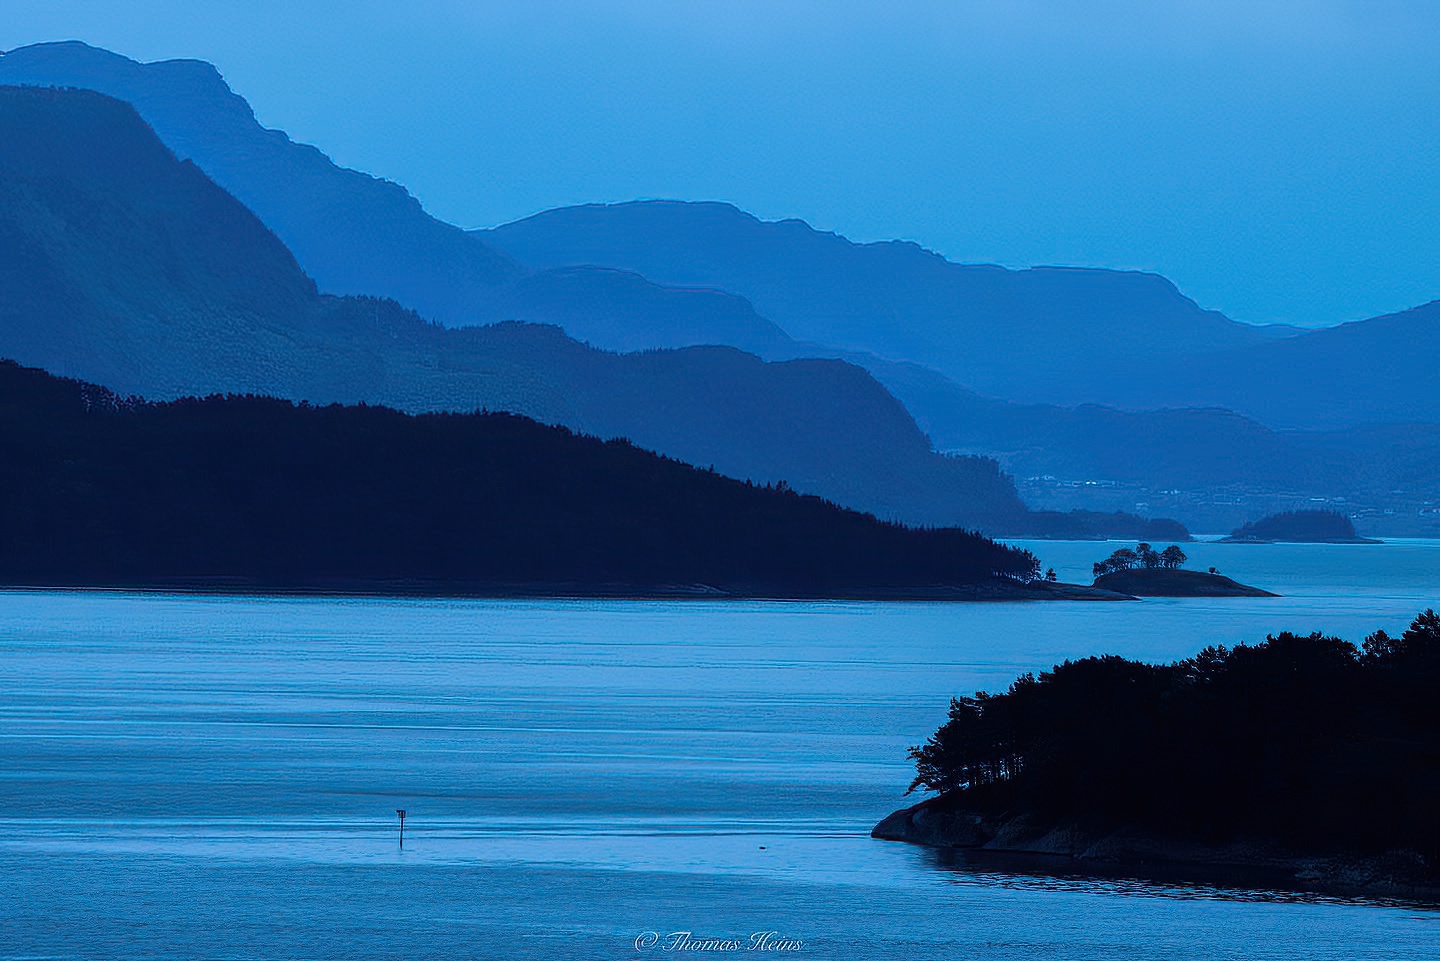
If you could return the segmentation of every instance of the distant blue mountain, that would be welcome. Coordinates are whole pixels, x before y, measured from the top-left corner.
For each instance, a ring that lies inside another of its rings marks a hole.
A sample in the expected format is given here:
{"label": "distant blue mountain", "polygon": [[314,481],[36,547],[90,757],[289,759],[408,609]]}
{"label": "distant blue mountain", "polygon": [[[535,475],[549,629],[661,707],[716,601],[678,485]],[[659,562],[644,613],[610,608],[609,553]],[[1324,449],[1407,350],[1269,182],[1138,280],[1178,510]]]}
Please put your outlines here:
{"label": "distant blue mountain", "polygon": [[[1265,425],[1323,426],[1430,417],[1437,391],[1427,391],[1425,352],[1405,350],[1407,340],[1425,345],[1423,314],[1398,317],[1384,348],[1380,320],[1300,336],[1291,328],[1251,328],[1198,308],[1160,277],[1128,272],[1044,268],[1020,271],[952,264],[910,243],[856,244],[793,220],[768,224],[725,204],[649,202],[555,211],[492,231],[466,233],[432,218],[401,187],[333,164],[320,152],[265,129],[210,65],[189,60],[144,64],[81,44],[44,44],[0,55],[0,81],[99,88],[135,104],[172,148],[240,195],[295,250],[322,290],[392,297],[452,326],[512,319],[552,324],[598,348],[629,351],[711,344],[735,346],[769,360],[832,357],[862,366],[901,401],[939,448],[997,457],[1014,472],[1187,489],[1236,486],[1331,496],[1405,489],[1421,502],[1433,488],[1414,480],[1433,445],[1425,425],[1388,427],[1384,444],[1364,426],[1318,438],[1279,433]],[[746,453],[737,447],[711,459],[768,479],[804,477],[884,511],[913,495],[866,500],[877,474],[840,482],[849,461],[778,471],[775,451]],[[1006,403],[983,395],[936,370],[945,355],[983,382],[1031,395],[1064,397],[1066,406]],[[525,364],[568,369],[569,341],[509,332],[525,341]],[[555,409],[583,429],[646,431],[629,415],[591,420]],[[644,435],[687,458],[703,457],[677,430]],[[1117,412],[1090,401],[1132,408],[1201,406],[1205,410]],[[752,305],[752,298],[804,339],[796,341]],[[657,410],[682,410],[685,400],[655,396]],[[924,356],[923,365],[880,356]],[[881,424],[859,417],[856,431]],[[1111,497],[1103,508],[1134,506]],[[886,446],[860,437],[856,448]],[[727,444],[755,443],[734,433]]]}
{"label": "distant blue mountain", "polygon": [[910,242],[856,243],[796,220],[766,222],[725,203],[641,202],[561,208],[478,234],[521,261],[539,267],[588,264],[634,270],[660,283],[720,288],[740,294],[797,339],[926,365],[983,394],[1030,401],[1077,403],[1100,399],[1109,383],[1148,367],[1168,367],[1187,357],[1248,347],[1295,334],[1292,328],[1262,328],[1241,324],[1197,306],[1161,276],[1134,272],[1064,268],[1007,269],[995,266],[955,264]]}
{"label": "distant blue mountain", "polygon": [[[1049,268],[1021,270],[954,264],[909,242],[857,244],[797,221],[763,222],[726,204],[659,201],[559,209],[490,231],[467,233],[429,217],[401,187],[333,164],[320,152],[259,126],[245,101],[231,92],[212,66],[192,60],[144,64],[74,42],[25,47],[0,56],[0,82],[82,86],[130,101],[176,153],[193,161],[261,217],[326,292],[387,296],[449,326],[512,319],[555,324],[594,346],[615,351],[725,343],[769,359],[836,355],[864,365],[893,391],[906,392],[885,361],[917,362],[984,396],[1072,406],[1091,403],[1128,408],[1225,407],[1271,427],[1341,429],[1368,422],[1440,422],[1440,401],[1427,360],[1440,346],[1440,328],[1430,307],[1320,331],[1244,325],[1201,309],[1161,277],[1135,272]],[[901,396],[922,421],[942,421]]]}
{"label": "distant blue mountain", "polygon": [[576,337],[608,350],[627,350],[719,343],[768,356],[793,355],[789,337],[741,298],[716,291],[666,290],[632,272],[612,270],[533,271],[478,238],[430,216],[402,186],[336,165],[316,148],[293,142],[283,132],[262,128],[245,100],[232,92],[212,64],[189,59],[145,64],[77,42],[31,45],[0,55],[0,83],[88,88],[131,103],[171,150],[194,163],[253,212],[281,239],[323,292],[392,298],[428,318],[453,327],[510,320],[559,324]]}
{"label": "distant blue mountain", "polygon": [[1436,536],[1440,527],[1440,424],[1419,422],[1364,424],[1337,430],[1278,430],[1219,406],[1129,410],[1091,404],[1068,407],[1010,402],[984,397],[920,365],[881,362],[870,356],[863,364],[906,406],[939,449],[992,456],[1019,479],[1027,502],[1056,507],[1135,510],[1138,502],[1148,502],[1145,510],[1182,519],[1192,530],[1224,532],[1260,514],[1311,506],[1317,498],[1348,510],[1369,532],[1389,536]]}
{"label": "distant blue mountain", "polygon": [[[478,234],[525,263],[541,266],[592,264],[634,270],[660,283],[719,287],[740,294],[798,339],[924,365],[981,394],[1020,401],[1070,405],[1098,403],[1131,408],[1226,407],[1273,427],[1335,429],[1373,421],[1440,421],[1440,395],[1431,358],[1440,353],[1440,306],[1433,304],[1392,315],[1315,331],[1243,325],[1198,307],[1163,278],[1144,273],[1068,268],[1008,269],[955,264],[908,242],[858,244],[793,220],[767,223],[726,204],[648,201],[561,208]],[[892,388],[879,365],[866,364]]]}
{"label": "distant blue mountain", "polygon": [[[1349,499],[1379,514],[1403,502],[1411,513],[1440,496],[1440,481],[1424,468],[1440,418],[1440,383],[1433,358],[1440,355],[1440,304],[1320,331],[1249,327],[1200,309],[1160,277],[1126,272],[1045,268],[1018,271],[953,264],[910,243],[857,244],[796,221],[765,222],[726,204],[651,201],[558,209],[479,234],[523,261],[539,265],[598,264],[634,269],[663,282],[721,286],[741,293],[803,341],[800,350],[837,356],[865,367],[903,402],[939,448],[994,455],[1019,476],[1045,475],[1077,481],[1104,480],[1128,489],[1184,491],[1186,519],[1227,529],[1259,504],[1303,502],[1311,496]],[[1101,495],[1097,489],[1086,506],[1132,506],[1138,498]],[[1416,516],[1401,531],[1432,530],[1436,522]],[[1054,403],[1014,403],[986,395],[1045,399]],[[807,341],[854,346],[855,350],[826,350]]]}
{"label": "distant blue mountain", "polygon": [[1136,405],[1161,396],[1170,404],[1226,406],[1276,427],[1340,430],[1367,424],[1394,422],[1440,423],[1440,300],[1405,311],[1305,333],[1289,340],[1220,353],[1164,374],[1149,372],[1115,391],[1118,402]]}
{"label": "distant blue mountain", "polygon": [[594,350],[552,327],[515,323],[457,329],[431,324],[389,300],[322,295],[274,234],[192,163],[177,160],[128,105],[90,91],[0,87],[0,356],[157,400],[208,393],[256,393],[303,401],[384,404],[405,411],[508,410],[605,438],[626,437],[640,446],[738,478],[788,485],[884,517],[925,524],[1021,532],[1039,529],[994,461],[936,455],[905,409],[862,369],[831,359],[768,363],[728,346],[618,354]]}

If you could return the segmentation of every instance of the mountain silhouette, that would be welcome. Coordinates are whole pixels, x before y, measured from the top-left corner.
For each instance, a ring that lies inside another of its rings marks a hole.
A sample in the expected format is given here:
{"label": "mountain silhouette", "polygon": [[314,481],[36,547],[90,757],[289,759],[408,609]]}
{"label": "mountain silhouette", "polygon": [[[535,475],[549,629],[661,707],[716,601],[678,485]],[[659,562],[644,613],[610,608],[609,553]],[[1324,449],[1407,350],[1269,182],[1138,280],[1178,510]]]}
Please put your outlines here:
{"label": "mountain silhouette", "polygon": [[1326,444],[1321,435],[1275,431],[1250,419],[1221,408],[1192,408],[1128,411],[1097,405],[1066,407],[1016,404],[982,397],[946,383],[936,385],[945,392],[945,422],[925,425],[942,448],[998,452],[1015,471],[1028,475],[1051,473],[1067,477],[1121,479],[1153,488],[1181,485],[1215,488],[1238,484],[1312,491],[1333,488],[1337,494],[1358,483],[1359,458],[1337,444]]}
{"label": "mountain silhouette", "polygon": [[[1121,479],[1149,487],[1195,486],[1216,488],[1239,484],[1339,493],[1364,486],[1359,475],[1366,460],[1350,448],[1358,440],[1314,432],[1279,431],[1223,408],[1183,408],[1131,411],[1093,404],[1070,407],[1009,402],[983,396],[919,365],[889,364],[875,375],[908,407],[938,448],[979,451],[998,457],[1017,475],[1056,474],[1064,477]],[[1410,444],[1409,438],[1395,437],[1398,445]]]}
{"label": "mountain silhouette", "polygon": [[1119,403],[1131,403],[1158,396],[1173,405],[1223,405],[1275,427],[1339,431],[1365,424],[1400,422],[1440,423],[1440,379],[1435,358],[1440,355],[1440,301],[1434,301],[1408,310],[1304,333],[1288,340],[1218,354],[1159,377],[1152,371],[1115,390]]}
{"label": "mountain silhouette", "polygon": [[1201,309],[1160,276],[1135,272],[1046,267],[1021,270],[954,264],[909,242],[857,244],[798,221],[764,222],[727,204],[645,201],[560,208],[479,234],[526,263],[541,266],[592,264],[635,270],[657,282],[720,287],[742,295],[796,338],[923,364],[986,396],[1070,406],[1091,402],[1130,408],[1221,407],[1279,428],[1333,429],[1389,421],[1440,421],[1440,399],[1428,359],[1440,352],[1440,304],[1314,331],[1244,325]]}
{"label": "mountain silhouette", "polygon": [[[1219,491],[1239,485],[1261,496],[1362,497],[1377,510],[1390,510],[1394,490],[1416,503],[1440,497],[1440,487],[1426,470],[1440,409],[1433,356],[1440,356],[1440,302],[1379,318],[1313,331],[1237,324],[1196,306],[1162,278],[1137,273],[1059,268],[1019,270],[953,264],[910,243],[857,244],[796,221],[764,222],[727,204],[647,201],[557,209],[479,234],[529,264],[597,264],[634,269],[663,283],[719,285],[743,294],[799,340],[798,351],[840,358],[865,367],[903,403],[938,448],[994,456],[1016,474],[1121,482],[1133,486]],[[1205,509],[1194,522],[1211,522],[1228,512]],[[827,349],[810,342],[852,345],[854,350]]]}
{"label": "mountain silhouette", "polygon": [[[231,92],[212,66],[192,60],[143,64],[81,44],[36,45],[0,56],[0,78],[107,89],[135,103],[167,132],[168,144],[210,171],[220,171],[299,246],[330,282],[321,288],[392,294],[430,307],[422,313],[473,322],[515,317],[562,326],[569,335],[608,350],[629,351],[700,344],[733,345],[767,359],[830,356],[863,366],[899,399],[940,449],[996,456],[1017,472],[1186,488],[1243,481],[1292,490],[1298,477],[1307,492],[1338,496],[1356,493],[1355,474],[1373,475],[1371,488],[1389,490],[1383,477],[1406,474],[1420,458],[1417,442],[1382,445],[1339,435],[1320,446],[1267,430],[1217,409],[1204,414],[1113,414],[1092,404],[1071,412],[1038,405],[1007,407],[919,365],[886,361],[875,355],[792,340],[743,298],[720,291],[659,286],[631,270],[560,266],[531,272],[478,238],[506,238],[566,213],[560,211],[480,236],[435,221],[400,187],[335,165],[319,152],[259,126],[245,101]],[[919,276],[955,272],[1001,278],[996,283],[1039,289],[1035,278],[1068,276],[1065,271],[1011,271],[953,266],[909,244],[857,245],[794,221],[768,225],[725,205],[650,203],[571,210],[642,222],[622,237],[663,240],[594,258],[630,263],[698,243],[644,226],[658,219],[682,236],[689,220],[744,250],[768,269],[789,259],[772,234],[790,237],[816,261],[815,277],[824,276],[830,259],[863,281],[867,259],[891,257]],[[1213,393],[1176,394],[1194,364],[1145,364],[1105,380],[1099,393],[1139,407],[1159,395],[1180,406],[1224,404]],[[1198,310],[1157,277],[1102,271],[1075,275],[1136,290],[1149,284],[1161,310],[1182,318],[1180,329],[1252,330]],[[687,282],[715,282],[714,258],[706,253],[677,277]],[[811,277],[807,281],[840,312],[857,309]],[[838,496],[855,497],[869,482],[859,477],[846,488],[827,488]],[[903,499],[863,500],[879,510],[903,510]],[[598,430],[615,430],[622,416],[586,424]],[[1034,310],[1045,298],[1022,290],[1017,295]],[[752,457],[734,469],[762,470],[765,457]],[[1141,309],[1145,298],[1131,291],[1128,317]],[[1226,337],[1206,336],[1196,349],[1209,350]],[[1353,441],[1380,458],[1365,464]],[[992,315],[1010,301],[991,298]],[[596,236],[598,225],[578,233]]]}
{"label": "mountain silhouette", "polygon": [[31,45],[0,55],[0,84],[89,88],[132,104],[176,156],[190,160],[261,219],[285,244],[323,292],[391,298],[431,320],[455,326],[518,320],[562,325],[574,336],[613,351],[718,343],[769,356],[788,356],[789,337],[741,298],[717,291],[666,290],[630,272],[610,270],[532,271],[472,235],[428,215],[414,197],[397,184],[336,165],[320,151],[260,125],[247,102],[231,90],[212,64],[193,60],[172,60],[146,64],[74,41]]}
{"label": "mountain silhouette", "polygon": [[552,327],[514,323],[459,329],[444,329],[385,299],[323,296],[275,235],[192,163],[176,159],[127,104],[88,91],[0,87],[0,356],[158,400],[220,392],[262,394],[305,401],[385,404],[406,411],[505,409],[602,437],[627,437],[640,446],[738,478],[790,485],[841,504],[914,523],[1027,532],[1032,519],[993,460],[938,456],[901,405],[860,368],[830,359],[767,363],[728,346],[614,355],[587,347]]}
{"label": "mountain silhouette", "polygon": [[1010,270],[993,265],[957,265],[911,242],[858,243],[795,220],[765,222],[728,204],[708,202],[642,201],[557,209],[477,234],[526,263],[539,267],[586,264],[634,270],[659,283],[722,288],[744,296],[796,339],[924,364],[981,393],[1008,399],[1071,404],[1097,400],[1108,383],[1142,368],[1169,365],[1184,357],[1242,348],[1293,335],[1293,329],[1247,326],[1198,307],[1161,276],[1136,272],[1055,267]]}

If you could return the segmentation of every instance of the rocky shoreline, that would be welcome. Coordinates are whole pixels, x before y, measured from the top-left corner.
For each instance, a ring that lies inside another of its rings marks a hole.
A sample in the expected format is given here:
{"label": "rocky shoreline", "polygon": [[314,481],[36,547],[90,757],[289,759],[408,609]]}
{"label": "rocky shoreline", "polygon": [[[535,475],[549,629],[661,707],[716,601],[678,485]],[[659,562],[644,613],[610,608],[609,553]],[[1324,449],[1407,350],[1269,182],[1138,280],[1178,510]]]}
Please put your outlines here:
{"label": "rocky shoreline", "polygon": [[1075,824],[1045,823],[1027,815],[992,816],[954,806],[941,796],[893,813],[876,825],[870,836],[949,851],[989,856],[987,866],[1003,869],[1005,856],[1023,857],[1025,873],[1116,875],[1169,878],[1226,887],[1307,892],[1336,896],[1397,900],[1440,906],[1440,877],[1426,870],[1425,858],[1416,851],[1394,851],[1378,856],[1301,855],[1262,840],[1246,840],[1217,845],[1161,837],[1132,829],[1094,830]]}

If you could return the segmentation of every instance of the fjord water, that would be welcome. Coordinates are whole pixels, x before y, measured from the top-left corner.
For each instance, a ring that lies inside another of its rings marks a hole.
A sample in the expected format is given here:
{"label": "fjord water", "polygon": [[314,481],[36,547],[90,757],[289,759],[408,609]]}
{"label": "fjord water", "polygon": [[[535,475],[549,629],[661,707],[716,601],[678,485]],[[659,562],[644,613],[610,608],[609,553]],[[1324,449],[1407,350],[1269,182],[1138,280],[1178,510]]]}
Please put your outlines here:
{"label": "fjord water", "polygon": [[[949,604],[514,601],[199,596],[90,592],[0,593],[0,958],[630,958],[678,954],[671,932],[749,943],[757,931],[806,958],[1431,958],[1440,954],[1440,913],[1408,906],[1125,880],[1059,879],[950,866],[930,851],[868,838],[872,823],[908,801],[906,751],[940,724],[950,695],[997,687],[1066,658],[1107,652],[1160,661],[1286,629],[1335,633],[1357,642],[1376,627],[1398,633],[1423,606],[1440,606],[1440,541],[1405,541],[1369,546],[1187,544],[1193,569],[1211,566],[1284,597],[1095,603]],[[1071,581],[1117,544],[1026,543]],[[408,810],[404,852],[397,847],[395,808]]]}

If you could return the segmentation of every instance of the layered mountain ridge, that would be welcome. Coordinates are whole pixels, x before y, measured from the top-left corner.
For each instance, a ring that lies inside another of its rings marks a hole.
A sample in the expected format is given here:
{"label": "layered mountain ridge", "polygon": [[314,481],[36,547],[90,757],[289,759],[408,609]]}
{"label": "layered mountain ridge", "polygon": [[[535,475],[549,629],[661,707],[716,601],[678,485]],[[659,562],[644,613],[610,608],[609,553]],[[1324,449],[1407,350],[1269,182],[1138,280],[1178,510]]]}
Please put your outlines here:
{"label": "layered mountain ridge", "polygon": [[[1019,270],[954,264],[912,243],[859,244],[796,221],[764,221],[724,203],[640,201],[557,209],[480,233],[494,244],[533,265],[584,263],[631,268],[663,282],[713,285],[740,292],[801,339],[800,350],[863,365],[905,405],[939,449],[996,457],[1009,472],[1035,481],[1023,488],[1028,500],[1050,506],[1162,511],[1200,529],[1223,531],[1261,513],[1324,502],[1355,512],[1365,523],[1393,533],[1440,533],[1440,480],[1432,468],[1440,407],[1433,356],[1440,355],[1440,303],[1322,330],[1246,326],[1199,308],[1163,278],[1137,273],[1057,268]],[[804,339],[828,334],[857,348],[839,351]]]}
{"label": "layered mountain ridge", "polygon": [[619,355],[593,350],[551,327],[512,323],[456,330],[430,323],[387,299],[322,296],[277,237],[191,163],[176,160],[127,104],[88,91],[0,87],[0,351],[0,355],[155,400],[210,393],[254,393],[319,403],[364,401],[407,411],[505,409],[602,437],[617,437],[727,475],[792,486],[885,517],[923,524],[1029,530],[1030,517],[994,461],[937,456],[902,406],[861,369],[829,359],[767,363],[728,346]]}
{"label": "layered mountain ridge", "polygon": [[740,294],[798,339],[924,365],[979,393],[1013,401],[1069,406],[1090,403],[1129,408],[1226,407],[1276,429],[1342,429],[1373,422],[1440,421],[1440,391],[1431,390],[1433,369],[1426,360],[1440,350],[1440,301],[1399,313],[1317,330],[1241,324],[1195,304],[1163,277],[1139,272],[1066,267],[1007,268],[953,263],[911,242],[856,243],[793,220],[766,222],[725,203],[638,201],[561,208],[478,233],[522,262],[541,267],[586,264],[634,270],[660,283],[715,287]]}
{"label": "layered mountain ridge", "polygon": [[[1425,358],[1437,335],[1436,305],[1323,331],[1251,327],[1198,307],[1163,278],[1136,272],[953,264],[913,243],[858,244],[797,221],[765,222],[726,204],[660,201],[564,208],[489,231],[464,232],[435,220],[402,187],[333,165],[320,151],[263,128],[211,65],[192,60],[143,64],[79,43],[41,44],[0,55],[0,82],[99,88],[135,105],[171,148],[235,193],[296,252],[302,268],[333,292],[392,296],[429,318],[457,326],[513,319],[552,324],[590,345],[616,351],[726,344],[770,360],[831,357],[863,366],[899,400],[939,450],[993,457],[1021,477],[1060,478],[1027,485],[1025,496],[1053,506],[1172,512],[1208,529],[1225,530],[1254,513],[1298,507],[1318,497],[1378,515],[1429,510],[1440,491],[1430,468],[1440,405]],[[1055,401],[1019,404],[1004,396]]]}
{"label": "layered mountain ridge", "polygon": [[1246,326],[1200,308],[1163,277],[1138,272],[1064,267],[1007,268],[953,263],[913,242],[891,241],[860,244],[797,220],[763,221],[728,204],[710,202],[640,201],[552,210],[478,234],[521,261],[539,267],[587,264],[631,269],[661,283],[722,289],[743,295],[796,339],[927,365],[979,392],[1009,399],[1063,403],[1090,402],[1118,374],[1188,355],[1241,348],[1294,334],[1293,329]]}
{"label": "layered mountain ridge", "polygon": [[[335,164],[318,149],[292,141],[282,132],[261,127],[248,103],[229,88],[214,66],[198,60],[175,60],[144,64],[76,41],[32,45],[0,55],[0,84],[89,88],[130,103],[176,156],[193,162],[262,220],[281,240],[324,292],[389,298],[450,327],[516,320],[559,324],[576,337],[607,348],[627,350],[718,343],[760,353],[783,351],[790,338],[740,297],[717,291],[665,290],[630,271],[610,269],[530,270],[472,235],[428,215],[402,186]],[[633,328],[637,334],[621,344],[604,339],[603,332],[614,327]],[[685,335],[696,328],[717,330],[723,338],[694,339]]]}

